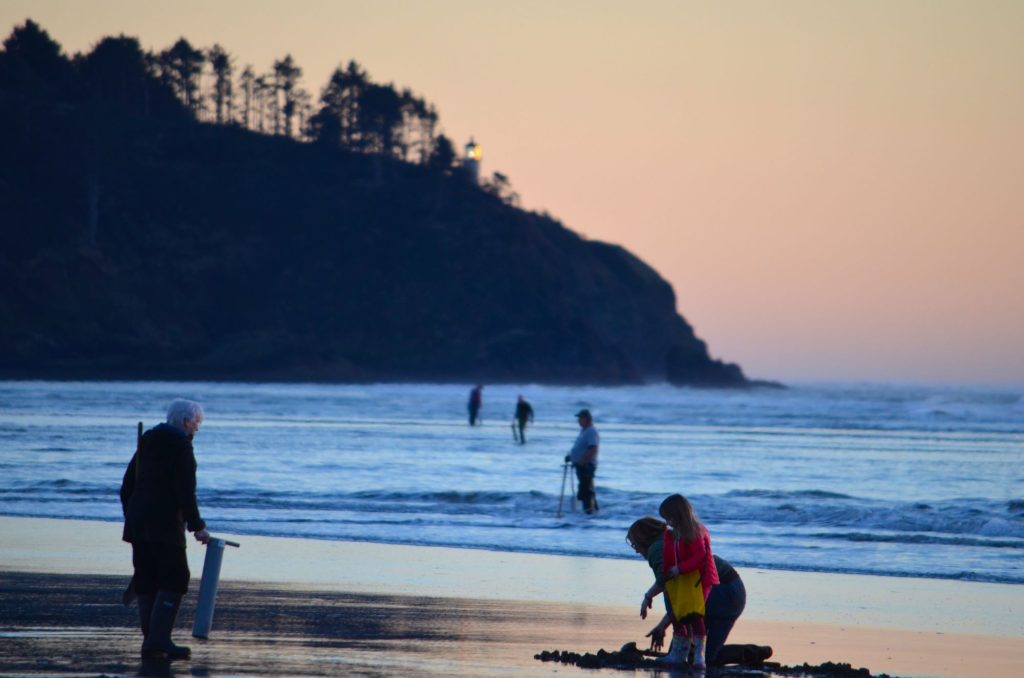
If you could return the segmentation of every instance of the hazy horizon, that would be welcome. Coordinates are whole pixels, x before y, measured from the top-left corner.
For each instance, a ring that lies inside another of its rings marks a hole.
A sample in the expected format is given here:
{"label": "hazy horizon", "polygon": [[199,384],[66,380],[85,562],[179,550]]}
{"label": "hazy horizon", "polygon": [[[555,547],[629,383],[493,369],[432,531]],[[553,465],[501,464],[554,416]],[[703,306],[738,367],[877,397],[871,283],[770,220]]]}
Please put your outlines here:
{"label": "hazy horizon", "polygon": [[661,1],[630,5],[602,1],[475,3],[466,1],[238,2],[145,5],[123,0],[72,3],[55,0],[8,0],[0,8],[2,34],[31,17],[70,53],[86,51],[104,35],[137,35],[145,48],[161,50],[182,36],[203,49],[219,42],[234,56],[238,70],[250,63],[259,73],[289,52],[303,71],[302,85],[315,97],[337,64],[357,59],[375,80],[409,88],[438,106],[442,130],[461,147],[472,135],[483,147],[483,173],[506,173],[526,209],[545,210],[586,237],[622,244],[658,270],[675,288],[679,309],[716,357],[739,363],[750,377],[797,383],[862,381],[936,385],[1024,385],[1024,194],[1024,90],[1022,86],[1024,2],[881,2],[691,5]]}

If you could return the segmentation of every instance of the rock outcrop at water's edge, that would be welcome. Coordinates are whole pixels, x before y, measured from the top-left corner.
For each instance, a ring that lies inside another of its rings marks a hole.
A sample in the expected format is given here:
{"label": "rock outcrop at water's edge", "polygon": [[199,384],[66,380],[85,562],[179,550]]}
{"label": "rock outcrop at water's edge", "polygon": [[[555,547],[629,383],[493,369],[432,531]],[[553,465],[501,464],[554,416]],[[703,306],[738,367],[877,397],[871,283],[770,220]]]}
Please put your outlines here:
{"label": "rock outcrop at water's edge", "polygon": [[0,88],[0,374],[1,377],[64,378],[363,381],[377,380],[584,383],[612,384],[663,381],[684,385],[739,387],[751,385],[737,365],[715,360],[678,312],[673,289],[658,273],[622,247],[585,239],[549,216],[521,210],[451,171],[257,133],[234,126],[205,124],[186,116],[141,116],[120,108],[62,101],[28,88]]}
{"label": "rock outcrop at water's edge", "polygon": [[[824,678],[891,678],[887,673],[873,675],[866,667],[858,668],[843,662],[826,662],[816,665],[804,664],[797,666],[787,666],[765,660],[771,653],[771,647],[751,645],[733,645],[734,655],[737,659],[736,663],[709,668],[705,672],[710,676],[784,676]],[[541,652],[533,656],[536,660],[577,666],[583,669],[658,670],[685,675],[704,675],[705,669],[693,669],[689,664],[659,664],[655,658],[664,657],[664,653],[638,649],[635,642],[628,642],[617,651],[607,651],[602,648],[595,653],[552,650]]]}

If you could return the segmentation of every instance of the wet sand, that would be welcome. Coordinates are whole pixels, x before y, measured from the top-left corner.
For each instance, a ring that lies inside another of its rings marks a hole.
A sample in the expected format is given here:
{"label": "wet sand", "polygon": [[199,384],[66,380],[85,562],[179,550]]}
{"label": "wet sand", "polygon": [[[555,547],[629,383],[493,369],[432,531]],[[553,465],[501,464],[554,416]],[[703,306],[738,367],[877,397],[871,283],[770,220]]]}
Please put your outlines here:
{"label": "wet sand", "polygon": [[[641,646],[651,623],[637,618],[638,596],[650,582],[643,562],[436,548],[223,535],[241,541],[243,548],[226,552],[211,640],[189,639],[203,551],[198,545],[188,547],[194,579],[175,634],[179,642],[191,641],[193,660],[170,665],[171,675],[537,676],[610,674],[534,660],[541,650],[611,651],[632,640]],[[1024,660],[1024,587],[927,580],[742,570],[750,601],[729,641],[773,645],[776,660],[785,664],[844,662],[897,676],[1017,677]],[[120,605],[120,593],[130,573],[130,554],[115,523],[0,517],[0,675],[135,675],[155,667],[140,667],[135,610]]]}
{"label": "wet sand", "polygon": [[[209,641],[190,638],[189,622],[195,602],[192,591],[175,634],[176,641],[192,647],[192,660],[170,664],[170,674],[303,676],[328,675],[377,676],[412,675],[460,676],[549,675],[554,671],[533,659],[534,648],[542,648],[574,626],[580,630],[580,644],[599,645],[615,635],[613,621],[603,610],[568,610],[558,605],[314,591],[224,582],[218,596],[215,626]],[[4,616],[0,654],[3,676],[37,672],[129,675],[168,672],[159,663],[143,666],[138,659],[140,636],[135,625],[135,608],[124,608],[117,600],[125,580],[119,576],[4,573],[0,603]]]}

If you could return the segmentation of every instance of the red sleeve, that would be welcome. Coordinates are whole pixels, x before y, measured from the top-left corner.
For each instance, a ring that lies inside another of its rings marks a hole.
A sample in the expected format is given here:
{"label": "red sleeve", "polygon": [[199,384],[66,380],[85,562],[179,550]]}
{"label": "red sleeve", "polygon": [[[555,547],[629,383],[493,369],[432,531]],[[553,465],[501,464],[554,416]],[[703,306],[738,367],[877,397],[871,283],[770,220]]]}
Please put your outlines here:
{"label": "red sleeve", "polygon": [[684,545],[683,549],[685,554],[678,563],[680,573],[690,572],[697,570],[703,570],[703,566],[707,558],[707,552],[705,535],[702,531],[698,538],[691,542]]}
{"label": "red sleeve", "polygon": [[663,536],[663,559],[662,570],[663,574],[667,574],[670,569],[675,566],[678,559],[676,545],[671,532],[666,530]]}

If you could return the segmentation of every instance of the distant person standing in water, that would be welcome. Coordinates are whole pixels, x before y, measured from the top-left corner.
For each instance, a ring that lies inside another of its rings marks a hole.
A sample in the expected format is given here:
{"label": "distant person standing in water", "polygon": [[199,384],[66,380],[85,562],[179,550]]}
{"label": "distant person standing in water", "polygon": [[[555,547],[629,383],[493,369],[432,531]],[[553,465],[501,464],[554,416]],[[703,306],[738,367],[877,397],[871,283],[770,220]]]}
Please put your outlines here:
{"label": "distant person standing in water", "polygon": [[482,393],[483,385],[478,384],[471,390],[468,403],[469,423],[471,426],[475,426],[479,420],[479,413],[482,406]]}
{"label": "distant person standing in water", "polygon": [[522,395],[519,395],[516,406],[513,425],[518,427],[518,440],[520,444],[526,444],[525,429],[528,422],[532,422],[534,417],[534,412],[532,406],[526,401]]}
{"label": "distant person standing in water", "polygon": [[582,409],[576,415],[581,430],[574,443],[571,452],[565,457],[565,461],[573,464],[578,480],[578,488],[577,495],[586,513],[591,514],[599,509],[595,491],[594,480],[598,461],[599,435],[593,423],[593,417],[588,409]]}
{"label": "distant person standing in water", "polygon": [[169,406],[166,421],[144,433],[124,475],[120,495],[125,521],[122,540],[132,543],[133,585],[139,607],[140,625],[144,638],[141,651],[143,657],[150,659],[184,659],[190,657],[190,648],[172,643],[171,635],[183,596],[187,592],[190,576],[186,555],[186,528],[193,533],[196,540],[206,544],[211,538],[197,506],[196,489],[196,464],[192,441],[205,416],[200,404],[186,400],[176,400]]}

